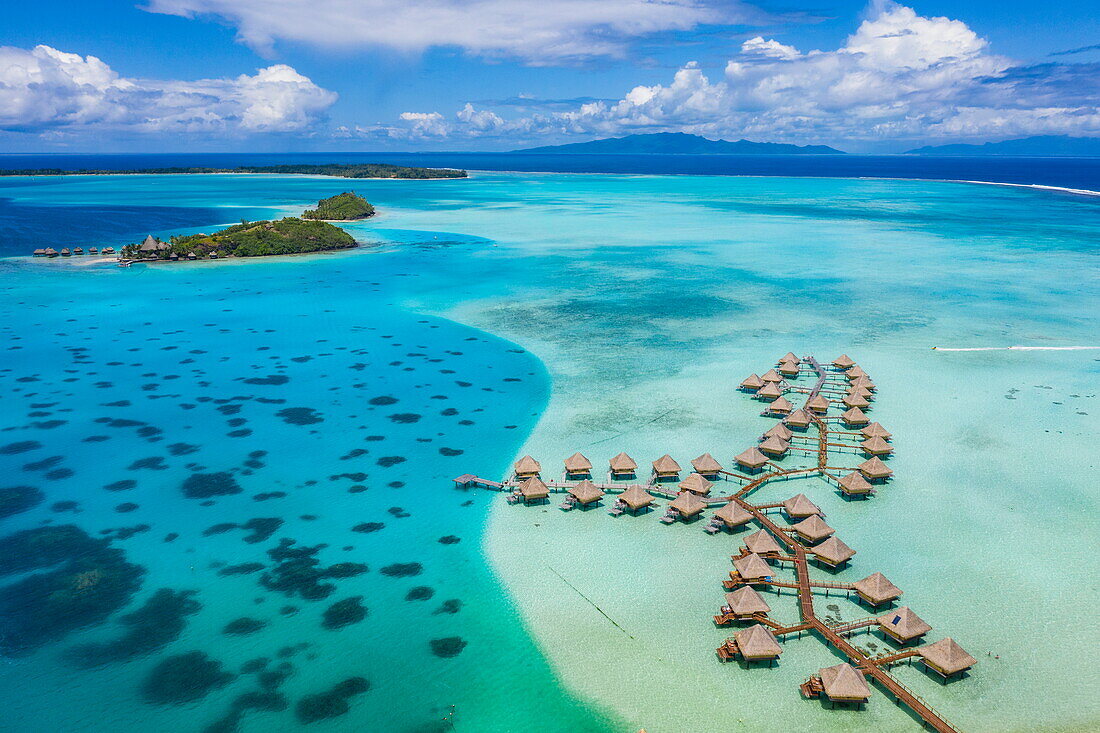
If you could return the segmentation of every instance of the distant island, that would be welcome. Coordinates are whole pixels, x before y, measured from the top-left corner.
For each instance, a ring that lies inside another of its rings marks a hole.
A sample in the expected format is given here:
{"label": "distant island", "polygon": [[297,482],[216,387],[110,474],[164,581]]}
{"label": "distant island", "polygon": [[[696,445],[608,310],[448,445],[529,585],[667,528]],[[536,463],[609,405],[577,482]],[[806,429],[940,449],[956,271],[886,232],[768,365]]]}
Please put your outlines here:
{"label": "distant island", "polygon": [[335,196],[320,200],[316,209],[307,210],[302,214],[302,219],[332,221],[351,221],[369,218],[375,214],[375,208],[362,197],[353,192],[345,192]]}
{"label": "distant island", "polygon": [[843,155],[844,151],[821,145],[795,145],[791,144],[754,142],[742,139],[737,141],[711,140],[697,135],[682,133],[655,133],[651,134],[637,134],[619,138],[608,138],[586,142],[529,148],[509,151],[513,153],[534,154],[679,154],[702,155]]}
{"label": "distant island", "polygon": [[289,164],[268,166],[244,166],[232,168],[180,167],[133,169],[93,169],[67,170],[51,168],[31,169],[0,169],[0,176],[41,176],[159,174],[165,175],[229,173],[240,174],[283,174],[316,175],[348,178],[413,179],[452,179],[469,177],[466,170],[411,167],[383,164]]}
{"label": "distant island", "polygon": [[926,146],[906,151],[905,154],[939,156],[991,156],[1100,157],[1100,138],[1087,138],[1051,135],[976,144],[951,144],[935,146]]}
{"label": "distant island", "polygon": [[307,221],[293,216],[275,221],[243,222],[214,233],[174,236],[166,243],[150,235],[141,243],[122,247],[120,260],[137,261],[216,259],[224,257],[251,257],[311,253],[357,247],[357,243],[351,235],[334,225],[324,221]]}

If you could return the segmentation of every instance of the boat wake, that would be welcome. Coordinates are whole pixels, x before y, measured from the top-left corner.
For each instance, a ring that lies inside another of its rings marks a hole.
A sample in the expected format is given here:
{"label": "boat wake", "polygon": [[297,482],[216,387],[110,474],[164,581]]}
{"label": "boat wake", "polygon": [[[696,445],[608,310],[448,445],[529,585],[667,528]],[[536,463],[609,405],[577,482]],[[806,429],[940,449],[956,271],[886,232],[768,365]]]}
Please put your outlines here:
{"label": "boat wake", "polygon": [[1100,346],[1017,346],[999,347],[973,347],[953,348],[933,346],[933,350],[952,352],[997,351],[1004,350],[1027,351],[1069,351],[1092,350],[1100,350]]}

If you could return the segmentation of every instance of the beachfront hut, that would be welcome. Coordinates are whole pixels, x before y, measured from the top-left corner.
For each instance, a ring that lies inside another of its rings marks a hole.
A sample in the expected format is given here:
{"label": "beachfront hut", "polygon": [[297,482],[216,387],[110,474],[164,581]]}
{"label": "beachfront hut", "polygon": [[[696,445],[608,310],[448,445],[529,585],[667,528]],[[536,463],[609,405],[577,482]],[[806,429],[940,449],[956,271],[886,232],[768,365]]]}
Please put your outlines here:
{"label": "beachfront hut", "polygon": [[830,702],[847,702],[864,703],[869,699],[871,691],[863,673],[848,663],[842,663],[837,665],[819,670],[819,674],[824,694]]}
{"label": "beachfront hut", "polygon": [[187,255],[187,259],[191,261],[197,260],[197,256],[195,252],[189,252]]}
{"label": "beachfront hut", "polygon": [[873,606],[878,606],[893,601],[900,597],[903,592],[880,572],[876,572],[856,582],[852,587],[856,592],[860,599]]}
{"label": "beachfront hut", "polygon": [[873,422],[861,429],[861,433],[866,437],[880,437],[888,441],[893,435],[877,422]]}
{"label": "beachfront hut", "polygon": [[871,493],[873,489],[871,484],[858,472],[852,472],[838,480],[841,491],[848,496],[865,496]]}
{"label": "beachfront hut", "polygon": [[788,517],[792,519],[803,519],[813,515],[819,515],[822,513],[819,507],[812,502],[805,495],[800,493],[790,498],[783,502],[783,508]]}
{"label": "beachfront hut", "polygon": [[781,396],[782,396],[782,391],[775,382],[768,382],[755,393],[757,397],[767,400],[773,400]]}
{"label": "beachfront hut", "polygon": [[847,427],[854,427],[867,424],[870,420],[865,413],[858,407],[854,406],[842,413],[841,419]]}
{"label": "beachfront hut", "polygon": [[793,428],[804,429],[812,422],[812,419],[808,413],[803,409],[799,409],[788,416],[785,420],[785,424]]}
{"label": "beachfront hut", "polygon": [[865,440],[860,443],[861,448],[866,454],[874,456],[889,455],[893,450],[893,446],[881,438],[876,436]]}
{"label": "beachfront hut", "polygon": [[789,441],[793,436],[793,432],[782,422],[777,422],[774,426],[764,433],[763,438],[775,436],[787,441]]}
{"label": "beachfront hut", "polygon": [[963,649],[950,636],[923,647],[918,650],[926,667],[938,673],[946,679],[957,674],[961,674],[973,666],[977,660]]}
{"label": "beachfront hut", "polygon": [[869,481],[873,483],[883,483],[894,473],[879,457],[875,456],[858,465],[857,470]]}
{"label": "beachfront hut", "polygon": [[151,234],[146,237],[138,248],[139,253],[143,256],[156,256],[169,249],[169,245],[156,239]]}
{"label": "beachfront hut", "polygon": [[796,364],[800,364],[800,359],[792,352],[788,352],[784,356],[780,358],[779,363],[788,362],[792,362]]}
{"label": "beachfront hut", "polygon": [[884,634],[902,644],[908,643],[922,636],[931,630],[931,626],[913,612],[907,607],[902,607],[877,618],[878,623]]}
{"label": "beachfront hut", "polygon": [[829,408],[830,405],[829,400],[822,395],[818,394],[806,403],[806,407],[813,412],[821,414],[825,414]]}
{"label": "beachfront hut", "polygon": [[679,465],[668,453],[658,459],[652,462],[652,470],[653,474],[658,480],[665,479],[677,479],[681,470]]}
{"label": "beachfront hut", "polygon": [[815,555],[818,560],[832,568],[840,567],[854,556],[857,553],[834,535],[829,537],[818,545],[811,548],[811,552]]}
{"label": "beachfront hut", "polygon": [[695,494],[689,491],[683,491],[669,505],[669,507],[679,513],[682,519],[687,520],[692,518],[698,515],[706,509],[706,504]]}
{"label": "beachfront hut", "polygon": [[650,494],[641,487],[636,485],[631,487],[619,495],[618,500],[622,502],[632,513],[636,513],[640,509],[647,507],[653,503],[654,499]]}
{"label": "beachfront hut", "polygon": [[779,375],[775,369],[770,369],[762,375],[761,374],[761,379],[766,383],[778,383],[783,381],[781,375]]}
{"label": "beachfront hut", "polygon": [[736,645],[743,659],[747,662],[777,659],[783,650],[772,632],[766,627],[760,624],[756,624],[735,633]]}
{"label": "beachfront hut", "polygon": [[852,394],[847,394],[842,400],[844,405],[849,408],[865,408],[869,406],[869,401],[865,398],[861,396]]}
{"label": "beachfront hut", "polygon": [[787,361],[780,363],[778,370],[780,374],[785,377],[796,377],[799,373],[799,366],[797,362]]}
{"label": "beachfront hut", "polygon": [[735,461],[737,464],[751,473],[761,469],[769,460],[758,448],[754,446],[742,452],[735,457]]}
{"label": "beachfront hut", "polygon": [[845,354],[843,354],[833,361],[833,365],[841,369],[846,370],[855,365],[855,362]]}
{"label": "beachfront hut", "polygon": [[743,586],[732,592],[725,594],[726,604],[722,611],[738,620],[751,618],[754,614],[766,614],[770,611],[770,606],[756,590],[749,586]]}
{"label": "beachfront hut", "polygon": [[815,514],[797,523],[793,527],[794,531],[803,539],[809,542],[818,542],[835,533],[835,530],[822,520],[819,515]]}
{"label": "beachfront hut", "polygon": [[518,490],[525,503],[538,502],[548,498],[549,494],[549,489],[541,479],[536,476],[532,476],[524,481],[519,485]]}
{"label": "beachfront hut", "polygon": [[697,474],[707,478],[712,478],[717,476],[723,469],[722,465],[709,453],[705,453],[690,462]]}
{"label": "beachfront hut", "polygon": [[689,492],[699,496],[705,496],[709,494],[712,487],[713,483],[698,473],[692,473],[680,483],[679,488],[683,491]]}
{"label": "beachfront hut", "polygon": [[595,485],[591,480],[585,479],[568,489],[568,493],[582,506],[586,506],[599,501],[604,495],[604,491]]}
{"label": "beachfront hut", "polygon": [[762,556],[779,554],[781,550],[780,546],[772,535],[764,529],[760,529],[744,538],[743,542],[746,549],[751,553]]}
{"label": "beachfront hut", "polygon": [[764,381],[757,375],[754,373],[740,383],[740,388],[747,391],[756,391],[764,385]]}
{"label": "beachfront hut", "polygon": [[788,442],[777,436],[769,436],[760,444],[759,448],[761,452],[769,456],[776,457],[781,457],[787,453],[790,447]]}
{"label": "beachfront hut", "polygon": [[636,474],[637,464],[626,452],[621,452],[609,460],[609,468],[612,478],[628,478],[632,477]]}
{"label": "beachfront hut", "polygon": [[771,578],[775,571],[762,557],[754,553],[753,553],[734,559],[733,563],[738,576],[744,581],[751,583],[760,581],[766,578]]}
{"label": "beachfront hut", "polygon": [[784,396],[780,396],[770,403],[767,408],[767,412],[779,415],[786,415],[791,413],[794,409],[792,404]]}
{"label": "beachfront hut", "polygon": [[747,524],[754,516],[735,501],[731,501],[715,512],[714,516],[722,522],[727,528],[732,529]]}
{"label": "beachfront hut", "polygon": [[590,477],[592,466],[591,462],[580,452],[576,452],[564,460],[565,472],[567,479],[575,477]]}
{"label": "beachfront hut", "polygon": [[539,462],[528,455],[522,456],[522,458],[515,462],[513,467],[516,478],[520,480],[538,476],[541,471],[541,466]]}

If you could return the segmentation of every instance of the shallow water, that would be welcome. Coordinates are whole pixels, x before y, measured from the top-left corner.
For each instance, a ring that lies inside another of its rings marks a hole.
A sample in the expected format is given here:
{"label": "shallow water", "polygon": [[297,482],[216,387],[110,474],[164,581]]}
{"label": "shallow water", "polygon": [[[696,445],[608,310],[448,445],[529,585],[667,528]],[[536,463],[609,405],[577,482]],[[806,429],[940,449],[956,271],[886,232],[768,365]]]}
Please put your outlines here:
{"label": "shallow water", "polygon": [[[286,710],[247,710],[232,718],[240,730],[297,726],[300,700],[360,675],[372,688],[347,698],[348,712],[310,727],[432,730],[455,704],[456,730],[707,729],[719,721],[752,729],[786,723],[829,729],[910,730],[916,726],[878,694],[864,712],[830,711],[798,698],[796,684],[832,658],[816,640],[792,641],[777,668],[744,670],[715,662],[713,650],[727,634],[710,623],[737,538],[708,537],[699,525],[664,527],[656,519],[507,506],[498,495],[453,490],[448,478],[465,470],[495,478],[522,448],[555,473],[559,459],[580,448],[599,466],[622,449],[643,463],[669,451],[682,463],[707,450],[725,464],[770,425],[735,385],[788,350],[829,358],[847,350],[880,386],[873,416],[895,433],[897,478],[869,502],[843,503],[820,482],[800,482],[857,555],[842,581],[880,570],[906,591],[903,601],[933,625],[932,640],[949,634],[980,659],[971,677],[944,687],[905,667],[898,676],[966,730],[1068,730],[1096,725],[1095,666],[1080,644],[1095,634],[1095,562],[1074,548],[1097,545],[1095,470],[1097,352],[939,352],[930,346],[1098,345],[1096,256],[1100,242],[1100,207],[1089,199],[1010,189],[928,182],[483,174],[466,181],[380,182],[257,176],[57,179],[48,186],[7,181],[4,196],[36,214],[18,221],[23,242],[48,238],[53,208],[59,220],[98,206],[146,206],[173,220],[158,235],[298,211],[320,197],[353,187],[380,208],[378,219],[346,227],[369,246],[343,255],[121,269],[19,259],[3,260],[3,446],[39,442],[0,453],[5,486],[37,486],[39,504],[2,520],[4,533],[69,523],[96,537],[104,529],[149,524],[149,529],[109,543],[126,553],[121,593],[83,628],[41,629],[27,622],[32,608],[4,605],[23,634],[5,633],[1,678],[9,708],[23,729],[200,728],[225,718],[241,695],[279,678],[240,670],[258,656],[294,667],[276,687]],[[202,610],[152,614],[178,635],[119,660],[99,647],[98,667],[74,663],[73,648],[120,638],[131,626],[123,620],[161,589],[193,590]],[[284,537],[318,550],[319,567],[365,562],[368,572],[334,580],[331,595],[310,601],[312,572],[292,576],[291,593],[263,586],[281,579],[268,552]],[[151,703],[147,677],[164,658],[201,650],[236,678],[211,675],[210,688]],[[204,499],[183,496],[189,475],[229,472],[241,492]],[[369,614],[334,631],[324,627],[326,608],[359,595]],[[248,529],[214,527],[256,518],[284,520],[265,540],[247,543]],[[113,224],[84,233],[84,246],[137,240]],[[268,622],[250,635],[225,635],[225,625],[243,617]],[[220,571],[245,563],[263,563],[254,573],[227,575]],[[845,619],[863,615],[853,603],[838,601]],[[578,590],[630,632],[607,623]],[[135,488],[102,488],[129,479]],[[4,581],[29,577],[18,567]]]}

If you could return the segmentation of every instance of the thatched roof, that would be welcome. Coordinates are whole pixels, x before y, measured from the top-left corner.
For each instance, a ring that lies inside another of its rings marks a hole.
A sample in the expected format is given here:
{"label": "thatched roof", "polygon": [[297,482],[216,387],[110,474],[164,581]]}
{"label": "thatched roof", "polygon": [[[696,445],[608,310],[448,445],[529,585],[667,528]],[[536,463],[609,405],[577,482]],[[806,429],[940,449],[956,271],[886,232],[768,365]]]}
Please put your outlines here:
{"label": "thatched roof", "polygon": [[159,241],[150,234],[143,241],[138,250],[144,252],[155,251],[160,251],[168,249],[168,244]]}
{"label": "thatched roof", "polygon": [[849,701],[863,701],[869,698],[871,691],[863,673],[848,663],[842,663],[835,666],[824,668],[818,672],[826,695],[830,700]]}
{"label": "thatched roof", "polygon": [[763,380],[757,375],[753,373],[739,384],[743,388],[754,390],[758,389],[764,385]]}
{"label": "thatched roof", "polygon": [[862,434],[868,437],[880,437],[884,439],[889,439],[893,435],[877,422],[874,422],[861,429]]}
{"label": "thatched roof", "polygon": [[849,368],[855,364],[854,360],[853,360],[845,354],[843,354],[833,361],[833,365],[841,368],[845,369]]}
{"label": "thatched roof", "polygon": [[679,487],[681,490],[704,495],[709,494],[713,483],[697,473],[692,473],[686,478],[680,482]]}
{"label": "thatched roof", "polygon": [[668,453],[658,459],[652,462],[653,469],[658,473],[679,473],[681,469],[679,465]]}
{"label": "thatched roof", "polygon": [[604,492],[591,481],[586,479],[573,486],[568,489],[568,493],[582,504],[588,504],[598,500],[604,496]]}
{"label": "thatched roof", "polygon": [[637,464],[626,452],[621,452],[609,460],[609,466],[613,472],[622,473],[634,472],[637,468]]}
{"label": "thatched roof", "polygon": [[858,364],[854,365],[845,372],[846,376],[849,380],[853,380],[857,378],[866,374],[862,368]]}
{"label": "thatched roof", "polygon": [[736,632],[735,636],[738,648],[745,659],[772,659],[781,654],[783,650],[771,631],[761,624],[757,624]]}
{"label": "thatched roof", "polygon": [[825,540],[819,544],[810,549],[820,559],[832,565],[837,565],[849,559],[857,553],[834,535]]}
{"label": "thatched roof", "polygon": [[789,414],[793,409],[793,405],[784,396],[780,396],[770,403],[768,410],[774,413],[785,414]]}
{"label": "thatched roof", "polygon": [[759,554],[751,553],[745,556],[735,559],[733,563],[739,575],[744,579],[748,580],[759,579],[773,576],[775,571]]}
{"label": "thatched roof", "polygon": [[761,374],[761,379],[765,382],[777,383],[782,381],[782,377],[777,372],[775,369],[770,369],[762,375]]}
{"label": "thatched roof", "polygon": [[759,448],[763,453],[771,455],[784,455],[790,448],[788,442],[777,436],[773,435],[768,437],[760,444]]}
{"label": "thatched roof", "polygon": [[865,413],[858,407],[852,407],[841,414],[841,418],[847,425],[862,425],[867,423],[869,419]]}
{"label": "thatched roof", "polygon": [[693,517],[706,509],[706,504],[695,494],[689,491],[683,491],[668,505],[685,517]]}
{"label": "thatched roof", "polygon": [[863,387],[871,391],[874,391],[876,387],[873,381],[865,375],[858,378],[850,383],[852,387]]}
{"label": "thatched roof", "polygon": [[570,473],[584,473],[590,471],[592,467],[591,462],[583,455],[578,451],[564,460],[565,469]]}
{"label": "thatched roof", "polygon": [[795,426],[796,427],[805,427],[809,425],[812,420],[805,410],[799,409],[794,412],[785,419],[786,424]]}
{"label": "thatched roof", "polygon": [[931,626],[913,612],[907,607],[902,607],[878,617],[878,622],[883,629],[896,638],[902,641],[908,641],[924,634],[931,630]]}
{"label": "thatched roof", "polygon": [[797,363],[793,362],[784,362],[779,365],[778,369],[781,375],[788,376],[796,376],[799,372],[799,367]]}
{"label": "thatched roof", "polygon": [[752,515],[735,501],[731,501],[715,512],[714,516],[724,522],[727,526],[734,527],[745,524],[752,520]]}
{"label": "thatched roof", "polygon": [[950,636],[923,647],[918,650],[925,661],[945,675],[950,675],[967,669],[975,664],[977,660],[963,649]]}
{"label": "thatched roof", "polygon": [[869,406],[868,400],[861,396],[849,394],[842,399],[843,404],[848,407],[857,407],[861,408]]}
{"label": "thatched roof", "polygon": [[715,473],[724,469],[721,465],[710,453],[705,453],[690,462],[696,471],[700,473]]}
{"label": "thatched roof", "polygon": [[881,572],[876,572],[853,584],[853,589],[873,604],[879,604],[896,599],[902,594],[901,590],[884,576]]}
{"label": "thatched roof", "polygon": [[754,446],[742,452],[735,457],[735,461],[740,464],[752,468],[758,468],[766,464],[769,460],[758,448]]}
{"label": "thatched roof", "polygon": [[779,422],[763,434],[766,437],[776,436],[784,440],[790,440],[794,433],[782,422]]}
{"label": "thatched roof", "polygon": [[759,613],[766,613],[770,612],[770,607],[758,592],[750,586],[743,586],[738,589],[725,595],[726,601],[733,614],[741,616]]}
{"label": "thatched roof", "polygon": [[780,359],[780,363],[785,362],[789,362],[800,363],[800,359],[792,352],[788,352]]}
{"label": "thatched roof", "polygon": [[795,524],[793,528],[800,536],[812,542],[817,542],[833,534],[835,530],[822,520],[819,515],[811,515],[811,516]]}
{"label": "thatched roof", "polygon": [[777,553],[781,551],[780,546],[772,535],[765,530],[761,529],[745,537],[743,541],[746,548],[752,553],[759,555],[770,553]]}
{"label": "thatched roof", "polygon": [[807,402],[807,408],[815,411],[824,412],[829,408],[830,404],[829,400],[822,395],[819,394]]}
{"label": "thatched roof", "polygon": [[654,498],[646,491],[639,486],[631,486],[618,497],[632,509],[638,509],[647,506],[653,502]]}
{"label": "thatched roof", "polygon": [[872,488],[871,484],[858,472],[852,472],[838,480],[841,486],[843,491],[848,494],[862,494],[870,492]]}
{"label": "thatched roof", "polygon": [[527,479],[519,485],[519,490],[526,500],[534,499],[545,498],[549,496],[549,490],[545,483],[536,476]]}
{"label": "thatched roof", "polygon": [[768,382],[756,392],[758,397],[771,398],[777,398],[782,396],[782,392],[775,382]]}
{"label": "thatched roof", "polygon": [[789,517],[804,518],[813,515],[821,514],[821,509],[804,495],[800,493],[783,502],[784,509]]}
{"label": "thatched roof", "polygon": [[860,443],[861,448],[867,453],[874,455],[886,455],[892,453],[894,447],[880,437],[876,436],[865,440]]}
{"label": "thatched roof", "polygon": [[860,396],[870,401],[873,399],[873,393],[865,387],[861,386],[850,386],[847,391],[847,395]]}
{"label": "thatched roof", "polygon": [[857,468],[863,476],[870,479],[881,478],[886,478],[892,475],[893,471],[879,458],[876,456],[858,465]]}
{"label": "thatched roof", "polygon": [[528,455],[526,455],[514,463],[514,470],[517,474],[538,473],[541,471],[541,466],[539,462]]}

